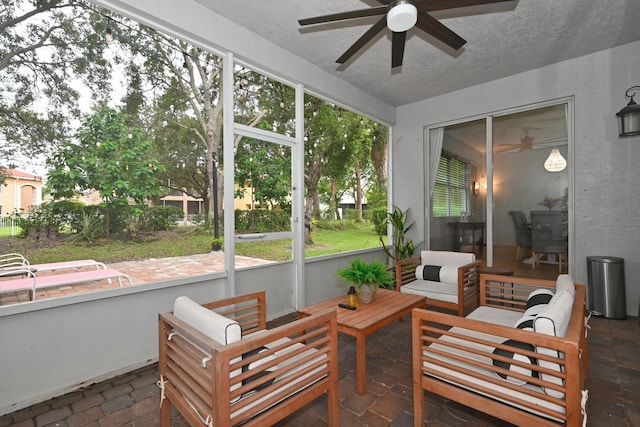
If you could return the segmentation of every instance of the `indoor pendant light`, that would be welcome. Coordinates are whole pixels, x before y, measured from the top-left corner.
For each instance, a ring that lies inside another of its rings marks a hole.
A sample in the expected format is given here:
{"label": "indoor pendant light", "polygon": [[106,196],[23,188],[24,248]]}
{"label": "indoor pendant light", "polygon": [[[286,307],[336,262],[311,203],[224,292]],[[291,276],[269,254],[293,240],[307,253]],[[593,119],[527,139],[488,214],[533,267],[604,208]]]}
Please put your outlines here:
{"label": "indoor pendant light", "polygon": [[567,166],[567,162],[561,154],[557,148],[553,148],[550,153],[548,157],[544,163],[544,167],[546,171],[553,172],[559,172],[564,170]]}
{"label": "indoor pendant light", "polygon": [[619,131],[619,136],[622,137],[640,135],[640,105],[636,104],[633,93],[639,91],[640,91],[640,86],[633,86],[625,92],[625,97],[630,100],[626,106],[616,114],[618,119]]}
{"label": "indoor pendant light", "polygon": [[392,4],[387,16],[387,27],[394,32],[403,32],[407,31],[415,25],[417,21],[417,8],[412,2],[404,0],[400,0],[393,4]]}

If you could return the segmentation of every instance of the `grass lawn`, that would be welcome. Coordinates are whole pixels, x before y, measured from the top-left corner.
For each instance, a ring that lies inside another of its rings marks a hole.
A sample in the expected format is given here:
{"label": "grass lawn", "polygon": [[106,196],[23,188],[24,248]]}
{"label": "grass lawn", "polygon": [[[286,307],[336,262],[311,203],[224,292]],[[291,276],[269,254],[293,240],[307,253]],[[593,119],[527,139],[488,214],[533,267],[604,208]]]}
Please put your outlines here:
{"label": "grass lawn", "polygon": [[[23,254],[34,264],[89,258],[108,263],[130,260],[170,257],[210,252],[212,236],[198,233],[193,230],[180,227],[171,231],[144,235],[136,239],[104,240],[92,243],[48,242],[48,244],[30,239],[7,237],[0,238],[0,253],[18,252]],[[305,256],[310,257],[380,246],[378,237],[368,223],[347,223],[344,227],[333,229],[315,228],[313,235],[313,244],[305,247]],[[291,239],[273,241],[240,243],[236,247],[236,254],[275,261],[291,259]]]}
{"label": "grass lawn", "polygon": [[12,228],[11,226],[0,226],[0,237],[12,236],[12,232],[13,230],[13,234],[17,235],[21,232],[21,228],[16,226]]}

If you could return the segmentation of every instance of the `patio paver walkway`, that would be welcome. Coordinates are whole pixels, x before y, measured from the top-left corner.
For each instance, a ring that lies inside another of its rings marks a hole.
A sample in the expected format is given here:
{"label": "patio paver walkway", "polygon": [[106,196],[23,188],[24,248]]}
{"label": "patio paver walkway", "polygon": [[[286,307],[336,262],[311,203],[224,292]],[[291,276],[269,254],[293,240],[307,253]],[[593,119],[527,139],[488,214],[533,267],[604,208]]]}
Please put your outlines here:
{"label": "patio paver walkway", "polygon": [[[131,277],[134,286],[146,283],[161,281],[204,274],[224,271],[224,253],[220,251],[203,254],[196,254],[185,256],[161,258],[152,258],[144,260],[127,261],[107,264],[108,268],[114,269],[127,274]],[[116,288],[118,284],[114,279],[110,285],[107,280],[89,282],[85,284],[68,285],[39,289],[36,294],[37,300],[81,293],[93,292],[101,290]],[[0,305],[6,305],[30,301],[28,291],[12,292],[0,294]],[[235,256],[236,268],[240,268],[271,263],[272,261],[242,256]],[[56,274],[56,272],[37,273],[43,275]]]}

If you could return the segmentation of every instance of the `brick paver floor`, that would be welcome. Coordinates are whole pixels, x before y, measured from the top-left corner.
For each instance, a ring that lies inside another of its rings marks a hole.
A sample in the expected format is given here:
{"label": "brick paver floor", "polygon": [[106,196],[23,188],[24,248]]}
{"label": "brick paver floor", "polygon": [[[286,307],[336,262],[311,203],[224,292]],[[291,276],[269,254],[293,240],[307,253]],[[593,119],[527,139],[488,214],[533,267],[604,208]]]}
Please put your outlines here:
{"label": "brick paver floor", "polygon": [[[411,354],[410,323],[408,315],[402,322],[396,322],[372,334],[367,341],[367,393],[363,396],[357,395],[355,377],[356,360],[355,339],[339,334],[339,390],[341,426],[378,426],[413,427]],[[158,426],[160,390],[156,385],[158,377],[156,364],[135,371],[0,417],[0,427],[65,427]],[[637,355],[640,350],[640,324],[636,316],[626,320],[610,320],[602,318],[591,318],[589,340],[589,378],[588,425],[593,427],[624,426],[629,427],[640,426],[640,360]],[[463,426],[486,427],[510,425],[490,416],[426,392],[425,407],[426,425],[444,427]],[[278,424],[277,427],[326,426],[326,399],[321,397]],[[270,328],[295,319],[295,314],[270,322]],[[184,420],[174,412],[172,427],[186,427]]]}

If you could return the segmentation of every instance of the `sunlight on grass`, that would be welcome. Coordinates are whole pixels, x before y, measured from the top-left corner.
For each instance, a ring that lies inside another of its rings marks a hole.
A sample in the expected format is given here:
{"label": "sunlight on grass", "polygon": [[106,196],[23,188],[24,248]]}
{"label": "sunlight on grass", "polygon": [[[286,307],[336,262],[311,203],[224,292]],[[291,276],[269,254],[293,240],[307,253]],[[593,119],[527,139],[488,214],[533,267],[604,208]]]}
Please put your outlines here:
{"label": "sunlight on grass", "polygon": [[[193,229],[178,228],[163,236],[145,236],[127,240],[102,240],[90,244],[86,242],[66,242],[53,247],[39,247],[35,248],[21,247],[22,239],[17,239],[4,250],[21,252],[34,264],[83,259],[93,259],[107,263],[208,253],[211,249],[212,235],[197,232]],[[313,244],[305,247],[305,258],[380,246],[379,238],[368,223],[348,223],[331,229],[316,227],[313,234]],[[236,255],[275,261],[291,260],[291,239],[279,239],[281,240],[240,243],[236,245]]]}

